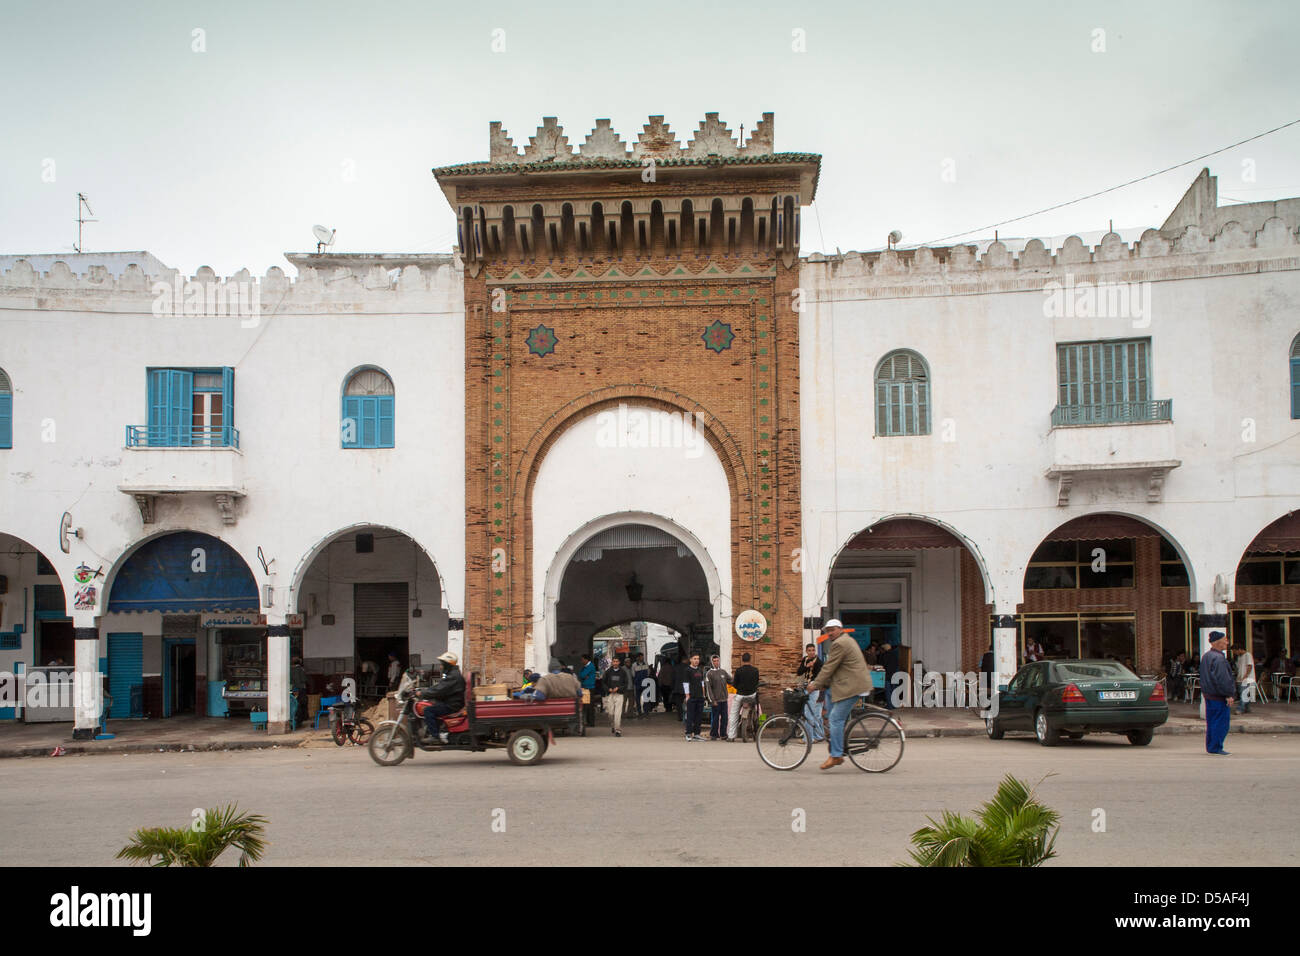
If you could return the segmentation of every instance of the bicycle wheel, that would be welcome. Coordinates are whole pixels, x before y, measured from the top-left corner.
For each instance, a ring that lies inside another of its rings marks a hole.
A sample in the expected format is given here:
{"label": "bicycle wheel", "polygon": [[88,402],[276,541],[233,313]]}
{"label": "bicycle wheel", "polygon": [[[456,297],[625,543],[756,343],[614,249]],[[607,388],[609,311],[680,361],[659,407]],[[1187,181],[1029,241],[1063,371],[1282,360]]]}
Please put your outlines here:
{"label": "bicycle wheel", "polygon": [[904,736],[901,726],[891,719],[879,714],[869,713],[852,721],[845,730],[845,752],[856,767],[866,772],[881,773],[889,771],[901,760],[904,748]]}
{"label": "bicycle wheel", "polygon": [[800,766],[811,752],[811,742],[802,722],[789,717],[780,716],[769,718],[757,732],[755,740],[759,756],[768,766],[778,770],[793,770]]}
{"label": "bicycle wheel", "polygon": [[374,732],[374,727],[372,722],[366,718],[358,718],[351,727],[349,737],[353,743],[359,746],[366,746]]}

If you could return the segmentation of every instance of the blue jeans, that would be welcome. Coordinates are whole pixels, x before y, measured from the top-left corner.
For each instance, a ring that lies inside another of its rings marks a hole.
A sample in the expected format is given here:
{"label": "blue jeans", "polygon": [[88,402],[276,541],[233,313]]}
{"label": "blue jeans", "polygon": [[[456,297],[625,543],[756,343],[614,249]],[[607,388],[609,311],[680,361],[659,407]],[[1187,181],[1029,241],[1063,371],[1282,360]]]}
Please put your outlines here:
{"label": "blue jeans", "polygon": [[832,701],[830,709],[830,740],[829,745],[830,757],[845,757],[844,741],[845,737],[845,728],[849,714],[859,698],[855,696],[838,701]]}
{"label": "blue jeans", "polygon": [[804,708],[804,718],[810,725],[812,735],[810,739],[814,742],[819,742],[825,739],[825,731],[823,719],[823,700],[826,695],[824,691],[810,691],[809,699]]}
{"label": "blue jeans", "polygon": [[726,700],[711,704],[710,738],[714,739],[727,736],[727,723],[728,705]]}
{"label": "blue jeans", "polygon": [[453,708],[441,702],[433,702],[425,709],[424,717],[429,734],[436,737],[440,731],[438,717],[455,712]]}
{"label": "blue jeans", "polygon": [[1217,700],[1206,698],[1205,702],[1206,714],[1206,753],[1217,753],[1222,751],[1224,742],[1230,726],[1230,712],[1228,704],[1223,700]]}

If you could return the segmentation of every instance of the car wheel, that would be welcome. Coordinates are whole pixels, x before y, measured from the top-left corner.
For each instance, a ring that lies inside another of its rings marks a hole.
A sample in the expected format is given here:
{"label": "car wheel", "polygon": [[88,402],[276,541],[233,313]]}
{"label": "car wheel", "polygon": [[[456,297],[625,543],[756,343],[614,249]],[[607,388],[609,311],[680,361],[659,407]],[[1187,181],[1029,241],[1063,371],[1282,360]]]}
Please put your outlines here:
{"label": "car wheel", "polygon": [[1137,746],[1146,746],[1153,740],[1153,731],[1150,727],[1145,729],[1137,729],[1128,731],[1126,735],[1131,744]]}
{"label": "car wheel", "polygon": [[1044,746],[1056,746],[1059,742],[1059,733],[1049,720],[1045,712],[1041,709],[1035,713],[1034,727],[1036,736],[1040,744]]}
{"label": "car wheel", "polygon": [[989,739],[996,740],[1001,740],[1004,736],[1004,731],[1000,724],[995,718],[990,717],[985,719],[986,731]]}

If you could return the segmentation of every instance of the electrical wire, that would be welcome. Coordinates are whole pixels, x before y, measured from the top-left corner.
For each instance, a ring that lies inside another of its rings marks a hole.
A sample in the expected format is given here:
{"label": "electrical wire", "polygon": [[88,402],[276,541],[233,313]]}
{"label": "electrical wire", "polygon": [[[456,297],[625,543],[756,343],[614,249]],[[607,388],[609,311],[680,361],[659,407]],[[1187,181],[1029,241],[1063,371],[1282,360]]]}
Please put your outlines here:
{"label": "electrical wire", "polygon": [[1059,209],[1109,193],[1200,161],[1296,125],[1300,123],[1299,118],[1229,145],[1114,186],[1103,189],[1078,198],[1063,202],[1023,215],[916,244],[909,244],[910,248],[929,246],[940,243],[976,232],[982,232]]}

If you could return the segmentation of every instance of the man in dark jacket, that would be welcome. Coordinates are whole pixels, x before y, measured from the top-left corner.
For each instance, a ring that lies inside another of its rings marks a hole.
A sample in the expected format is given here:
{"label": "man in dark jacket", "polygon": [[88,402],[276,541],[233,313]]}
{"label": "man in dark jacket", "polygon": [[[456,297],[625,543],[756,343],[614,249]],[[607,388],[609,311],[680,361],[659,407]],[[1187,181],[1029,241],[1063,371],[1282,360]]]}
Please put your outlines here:
{"label": "man in dark jacket", "polygon": [[632,676],[629,670],[623,666],[621,658],[615,657],[610,668],[608,668],[602,678],[604,690],[604,705],[611,722],[611,732],[614,736],[621,737],[621,723],[625,701],[629,698],[632,687]]}
{"label": "man in dark jacket", "polygon": [[1211,649],[1202,656],[1199,669],[1201,691],[1205,702],[1206,726],[1206,752],[1213,755],[1228,755],[1223,746],[1230,724],[1230,710],[1236,692],[1234,676],[1224,654],[1227,644],[1226,633],[1214,630],[1209,636]]}
{"label": "man in dark jacket", "polygon": [[679,681],[683,696],[683,706],[686,740],[702,740],[700,733],[704,704],[704,672],[700,665],[700,658],[698,654],[692,654],[689,663],[680,668]]}
{"label": "man in dark jacket", "polygon": [[448,652],[439,656],[438,660],[443,663],[441,678],[431,686],[420,693],[421,699],[433,701],[425,710],[424,715],[428,731],[432,735],[438,735],[443,742],[447,742],[448,737],[446,732],[438,733],[438,717],[454,713],[464,708],[466,687],[465,679],[458,667],[458,658],[453,653]]}
{"label": "man in dark jacket", "polygon": [[727,739],[731,741],[736,741],[739,728],[740,711],[747,700],[751,706],[756,706],[756,697],[760,680],[759,670],[751,664],[751,655],[747,652],[742,654],[742,665],[737,670],[733,678],[733,685],[736,690],[735,706],[729,709]]}

